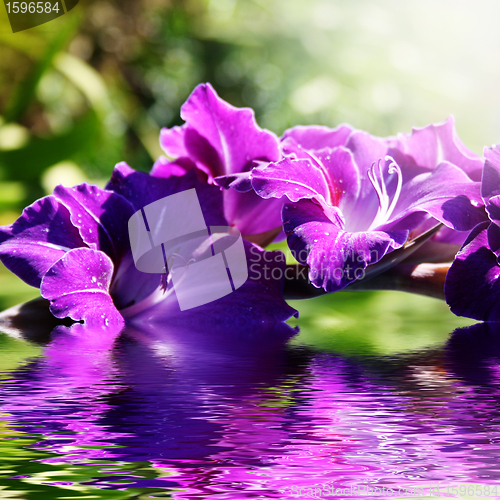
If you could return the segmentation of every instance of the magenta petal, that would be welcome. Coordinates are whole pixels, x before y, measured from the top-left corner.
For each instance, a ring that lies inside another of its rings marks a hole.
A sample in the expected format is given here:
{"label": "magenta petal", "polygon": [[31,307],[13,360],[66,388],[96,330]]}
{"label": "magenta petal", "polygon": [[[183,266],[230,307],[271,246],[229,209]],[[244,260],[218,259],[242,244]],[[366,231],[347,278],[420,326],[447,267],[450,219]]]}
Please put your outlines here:
{"label": "magenta petal", "polygon": [[116,265],[130,248],[128,233],[128,220],[135,211],[131,204],[123,197],[113,192],[104,190],[94,185],[82,184],[72,188],[57,186],[54,191],[54,196],[70,211],[72,224],[77,227],[83,240],[90,248],[104,251]]}
{"label": "magenta petal", "polygon": [[68,209],[61,204],[52,195],[36,201],[25,209],[22,214],[12,225],[0,227],[0,257],[5,266],[31,286],[39,287],[42,278],[49,268],[70,249],[85,246],[77,228],[73,226]]}
{"label": "magenta petal", "polygon": [[256,193],[263,198],[280,198],[286,195],[290,201],[296,201],[306,198],[322,198],[326,201],[329,197],[327,182],[325,177],[321,169],[312,164],[309,160],[295,160],[290,158],[286,158],[276,163],[272,163],[263,168],[256,168],[251,172],[252,185]]}
{"label": "magenta petal", "polygon": [[309,278],[316,287],[321,287],[328,292],[333,292],[344,288],[358,279],[363,279],[368,265],[376,263],[387,253],[402,246],[408,237],[408,231],[369,231],[352,233],[344,231],[340,222],[334,223],[326,216],[321,207],[309,200],[302,200],[294,204],[285,204],[283,211],[283,218],[285,231],[288,236],[288,244],[294,256],[300,263],[309,265],[310,269]]}
{"label": "magenta petal", "polygon": [[458,137],[455,130],[454,123],[454,119],[452,116],[442,123],[429,125],[421,128],[414,128],[410,135],[404,134],[399,134],[397,147],[415,160],[416,164],[425,168],[432,169],[442,162],[447,161],[455,165],[468,175],[469,178],[475,181],[480,181],[483,164],[481,158],[465,147]]}
{"label": "magenta petal", "polygon": [[165,156],[160,156],[155,162],[151,170],[150,175],[155,177],[159,177],[168,178],[172,176],[181,176],[186,174],[186,172],[196,167],[196,165],[189,158],[183,157],[179,158],[173,162],[169,161]]}
{"label": "magenta petal", "polygon": [[500,268],[495,255],[488,246],[488,222],[483,222],[472,230],[449,270],[446,278],[445,289],[446,300],[452,312],[458,315],[484,321],[500,321],[500,309],[499,305],[500,289]]}
{"label": "magenta petal", "polygon": [[449,227],[458,231],[469,231],[479,223],[486,219],[478,183],[470,181],[465,173],[457,167],[447,162],[443,162],[433,171],[423,173],[404,183],[402,189],[400,197],[390,221],[382,226],[383,229],[390,229],[394,222],[402,219],[415,212],[424,211]]}
{"label": "magenta petal", "polygon": [[220,99],[210,83],[197,86],[181,109],[181,116],[186,122],[185,126],[162,130],[160,142],[167,155],[175,158],[187,156],[196,162],[197,166],[208,174],[211,178],[250,170],[255,160],[276,161],[279,157],[278,140],[274,134],[261,128],[256,124],[253,110],[246,108],[238,109]]}
{"label": "magenta petal", "polygon": [[303,149],[310,150],[320,150],[326,148],[333,148],[339,146],[343,146],[354,129],[345,123],[333,129],[323,126],[297,126],[285,131],[283,135],[283,142],[290,139]]}
{"label": "magenta petal", "polygon": [[369,179],[367,174],[373,163],[385,157],[388,147],[386,141],[362,131],[355,131],[350,135],[345,147],[350,150],[353,155],[354,161],[357,166],[360,176],[361,181],[359,197],[362,199],[367,196],[371,198],[374,194],[373,187]]}
{"label": "magenta petal", "polygon": [[[262,129],[256,124],[253,110],[249,108],[235,108],[221,99],[210,84],[202,84],[196,88],[181,109],[181,117],[189,124],[189,128],[185,130],[185,146],[191,157],[209,167],[213,176],[236,173],[249,170],[254,160],[275,161],[279,159],[278,139],[273,133]],[[216,152],[220,161],[219,165],[203,150],[203,146],[198,137],[190,131],[195,130]],[[217,170],[222,167],[223,171]]]}
{"label": "magenta petal", "polygon": [[281,227],[281,214],[282,200],[266,200],[261,198],[253,191],[242,193],[230,189],[224,192],[224,205],[226,220],[231,221],[231,225],[235,225],[244,236],[255,235],[276,229]]}
{"label": "magenta petal", "polygon": [[90,325],[124,325],[124,320],[116,308],[109,293],[109,289],[113,273],[113,262],[105,253],[87,248],[77,248],[69,251],[50,268],[42,279],[41,288],[41,296],[51,301],[50,311],[58,318],[69,317],[76,321],[83,321]]}
{"label": "magenta petal", "polygon": [[188,156],[184,142],[184,138],[187,125],[177,126],[170,128],[172,129],[163,128],[160,133],[160,146],[170,158],[174,159],[175,158],[184,157]]}
{"label": "magenta petal", "polygon": [[482,177],[481,194],[487,204],[491,197],[500,196],[500,145],[497,145],[491,148],[485,148],[484,151],[485,159]]}

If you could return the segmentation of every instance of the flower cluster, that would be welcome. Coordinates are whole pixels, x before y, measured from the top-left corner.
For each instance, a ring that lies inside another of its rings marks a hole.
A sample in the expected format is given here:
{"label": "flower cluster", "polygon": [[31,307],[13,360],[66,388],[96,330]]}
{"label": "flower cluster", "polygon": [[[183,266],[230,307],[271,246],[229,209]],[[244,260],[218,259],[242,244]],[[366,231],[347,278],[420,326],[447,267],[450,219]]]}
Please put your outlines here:
{"label": "flower cluster", "polygon": [[[166,155],[158,158],[149,175],[135,171],[125,164],[118,165],[105,189],[85,184],[73,188],[57,187],[53,194],[31,204],[14,224],[0,228],[0,258],[7,267],[29,284],[40,288],[42,297],[50,301],[51,312],[58,318],[68,317],[91,324],[122,324],[126,321],[171,322],[180,312],[167,275],[141,273],[135,267],[128,237],[128,221],[135,212],[166,196],[195,188],[208,226],[232,226],[245,237],[245,249],[251,273],[243,288],[187,314],[234,321],[282,321],[296,313],[283,300],[283,284],[286,268],[281,252],[264,252],[263,246],[286,235],[288,246],[299,263],[308,270],[310,283],[326,292],[334,292],[373,277],[402,262],[448,262],[464,244],[450,270],[445,293],[453,312],[485,320],[500,320],[497,300],[500,266],[500,147],[486,151],[486,162],[466,148],[456,135],[453,119],[387,138],[378,138],[345,124],[332,129],[321,126],[298,126],[288,130],[280,137],[257,126],[252,109],[238,109],[220,99],[210,84],[198,85],[181,109],[185,125],[161,130],[160,143]],[[461,286],[465,279],[475,290]]]}

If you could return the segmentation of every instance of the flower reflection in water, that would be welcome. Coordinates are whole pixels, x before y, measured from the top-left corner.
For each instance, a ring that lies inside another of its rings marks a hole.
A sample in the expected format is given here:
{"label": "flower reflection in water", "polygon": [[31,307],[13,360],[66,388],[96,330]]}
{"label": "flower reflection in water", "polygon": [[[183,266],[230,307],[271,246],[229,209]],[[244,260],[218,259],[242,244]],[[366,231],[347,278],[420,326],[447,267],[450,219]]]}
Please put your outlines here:
{"label": "flower reflection in water", "polygon": [[[112,346],[83,325],[56,328],[41,356],[8,373],[8,383],[1,384],[2,410],[10,415],[11,427],[27,433],[44,435],[34,448],[50,453],[51,457],[40,460],[45,464],[101,464],[100,473],[85,483],[88,487],[112,490],[138,488],[145,493],[169,493],[177,499],[212,498],[295,498],[315,487],[335,488],[366,485],[396,489],[461,482],[491,484],[500,478],[498,461],[500,432],[499,389],[500,328],[480,324],[454,332],[445,347],[393,357],[350,357],[286,344],[295,332],[285,324],[275,327],[265,326],[237,338],[236,332],[214,327],[210,334],[201,328],[174,326],[147,328],[128,327]],[[154,477],[144,474],[145,463],[154,470]],[[43,480],[52,485],[49,472]]]}

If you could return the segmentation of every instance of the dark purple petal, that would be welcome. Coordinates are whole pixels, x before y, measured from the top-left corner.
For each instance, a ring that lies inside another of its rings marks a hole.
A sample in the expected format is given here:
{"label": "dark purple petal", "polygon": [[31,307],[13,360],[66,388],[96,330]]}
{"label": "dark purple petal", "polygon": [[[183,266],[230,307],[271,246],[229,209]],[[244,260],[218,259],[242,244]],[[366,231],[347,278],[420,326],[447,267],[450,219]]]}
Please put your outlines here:
{"label": "dark purple petal", "polygon": [[54,191],[54,197],[59,201],[70,211],[72,224],[77,227],[84,242],[88,247],[97,250],[101,250],[109,256],[116,265],[130,249],[128,233],[128,220],[135,211],[131,204],[123,197],[113,192],[104,190],[94,185],[82,184],[72,188],[57,186]]}
{"label": "dark purple petal", "polygon": [[411,134],[399,134],[396,141],[390,141],[392,145],[404,153],[412,157],[418,166],[430,170],[436,167],[445,160],[455,165],[468,175],[469,178],[475,181],[480,181],[483,164],[481,158],[465,147],[458,137],[455,130],[454,123],[454,119],[452,116],[444,122],[437,124],[432,124],[422,128],[414,128]]}
{"label": "dark purple petal", "polygon": [[249,272],[249,276],[246,282],[240,288],[226,296],[207,304],[181,312],[174,295],[166,296],[165,300],[131,318],[131,322],[139,324],[148,323],[152,325],[163,324],[189,326],[211,330],[211,329],[224,330],[230,329],[250,332],[267,324],[276,324],[298,315],[297,311],[288,305],[283,298],[283,291],[286,266],[284,253],[278,251],[267,252],[255,245],[245,242],[245,247]]}
{"label": "dark purple petal", "polygon": [[247,171],[252,168],[254,161],[277,161],[279,157],[278,139],[272,132],[260,129],[255,121],[253,110],[246,108],[238,109],[220,99],[210,84],[202,84],[197,86],[181,109],[181,117],[186,121],[186,125],[169,130],[163,128],[160,142],[168,155],[173,157],[188,156],[195,161],[200,168],[213,177]]}
{"label": "dark purple petal", "polygon": [[293,204],[285,204],[283,211],[283,219],[285,232],[288,236],[288,244],[294,256],[300,263],[309,265],[311,282],[317,287],[322,287],[328,292],[338,291],[353,282],[364,277],[364,272],[368,265],[376,263],[386,254],[392,250],[399,248],[407,241],[408,231],[396,231],[392,232],[372,231],[351,233],[343,230],[343,226],[339,219],[336,224],[326,216],[321,207],[309,200],[302,200]]}
{"label": "dark purple petal", "polygon": [[251,172],[243,172],[225,176],[221,176],[214,179],[214,183],[219,186],[225,189],[233,189],[240,193],[244,193],[252,190],[251,176]]}
{"label": "dark purple petal", "polygon": [[488,227],[487,234],[488,248],[494,253],[499,263],[500,259],[500,229],[497,224],[493,223]]}
{"label": "dark purple petal", "polygon": [[303,149],[316,151],[326,148],[332,148],[345,145],[349,135],[355,130],[349,125],[343,124],[333,129],[323,126],[297,126],[285,131],[283,135],[283,141],[291,140]]}
{"label": "dark purple petal", "polygon": [[25,209],[20,217],[12,225],[0,227],[0,257],[5,266],[31,286],[39,287],[43,276],[51,266],[69,250],[75,248],[85,246],[77,228],[73,226],[68,209],[59,202],[52,196],[48,196],[37,201]]}
{"label": "dark purple petal", "polygon": [[486,206],[486,210],[491,221],[500,227],[500,146],[496,146],[491,148],[485,148],[485,161],[481,186],[481,193]]}
{"label": "dark purple petal", "polygon": [[90,325],[116,326],[124,325],[124,320],[116,308],[109,293],[109,289],[113,273],[113,262],[105,253],[87,248],[77,248],[69,251],[54,264],[47,272],[41,281],[41,296],[51,301],[50,311],[58,318],[69,317],[76,321],[83,321]]}
{"label": "dark purple petal", "polygon": [[227,222],[223,214],[223,205],[222,194],[218,187],[204,183],[198,179],[195,171],[190,171],[180,177],[172,176],[168,178],[154,177],[142,172],[138,172],[129,167],[126,163],[120,163],[115,167],[111,179],[106,188],[121,195],[133,205],[134,209],[138,210],[149,204],[162,198],[188,189],[195,188],[202,208],[206,224],[210,226],[226,226]]}
{"label": "dark purple petal", "polygon": [[500,268],[495,255],[488,246],[488,222],[483,222],[473,229],[455,259],[446,277],[445,290],[446,300],[452,312],[458,315],[484,321],[500,321]]}

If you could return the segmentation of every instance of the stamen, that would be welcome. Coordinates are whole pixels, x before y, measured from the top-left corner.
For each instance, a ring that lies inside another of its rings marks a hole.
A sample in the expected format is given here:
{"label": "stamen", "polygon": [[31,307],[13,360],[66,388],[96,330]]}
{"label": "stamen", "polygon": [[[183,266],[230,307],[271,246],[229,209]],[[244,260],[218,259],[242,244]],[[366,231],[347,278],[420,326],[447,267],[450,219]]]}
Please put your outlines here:
{"label": "stamen", "polygon": [[392,201],[387,213],[387,219],[389,219],[399,199],[401,193],[403,180],[402,172],[399,166],[391,156],[386,155],[385,160],[391,162],[388,167],[388,173],[390,174],[397,173],[397,183],[396,192],[394,193]]}
{"label": "stamen", "polygon": [[379,159],[378,162],[374,162],[367,173],[370,180],[377,194],[379,201],[379,207],[375,218],[370,226],[370,229],[378,226],[387,221],[392,214],[398,201],[402,188],[402,173],[400,168],[391,156],[386,155],[384,159],[390,162],[388,166],[388,173],[391,174],[397,173],[397,187],[389,206],[389,196],[387,192],[387,188],[383,173],[382,159]]}

